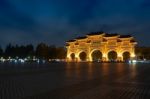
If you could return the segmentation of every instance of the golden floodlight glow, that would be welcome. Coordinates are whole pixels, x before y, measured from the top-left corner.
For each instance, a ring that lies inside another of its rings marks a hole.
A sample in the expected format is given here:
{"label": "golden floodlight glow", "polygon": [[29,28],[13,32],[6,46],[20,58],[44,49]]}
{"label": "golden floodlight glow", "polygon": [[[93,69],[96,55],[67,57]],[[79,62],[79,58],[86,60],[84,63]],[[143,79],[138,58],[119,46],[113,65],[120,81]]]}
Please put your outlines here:
{"label": "golden floodlight glow", "polygon": [[132,58],[136,57],[136,56],[133,52],[131,55]]}
{"label": "golden floodlight glow", "polygon": [[122,54],[120,53],[118,53],[118,57],[122,57]]}
{"label": "golden floodlight glow", "polygon": [[[83,59],[80,54],[84,52],[86,55],[84,61],[94,61],[92,55],[93,52],[98,50],[99,51],[102,53],[101,59],[99,60],[104,61],[110,61],[111,59],[108,55],[108,53],[112,52],[116,52],[117,54],[116,59],[114,58],[116,61],[124,61],[124,53],[127,52],[130,54],[130,59],[133,58],[131,59],[135,58],[135,47],[137,44],[137,43],[132,36],[128,35],[109,34],[108,34],[101,32],[95,32],[97,33],[93,33],[87,34],[87,35],[83,37],[79,37],[73,40],[70,40],[66,42],[67,53],[67,57],[66,59],[68,62],[73,61],[79,62],[83,60]],[[75,57],[75,59],[72,59],[71,54],[74,53]]]}

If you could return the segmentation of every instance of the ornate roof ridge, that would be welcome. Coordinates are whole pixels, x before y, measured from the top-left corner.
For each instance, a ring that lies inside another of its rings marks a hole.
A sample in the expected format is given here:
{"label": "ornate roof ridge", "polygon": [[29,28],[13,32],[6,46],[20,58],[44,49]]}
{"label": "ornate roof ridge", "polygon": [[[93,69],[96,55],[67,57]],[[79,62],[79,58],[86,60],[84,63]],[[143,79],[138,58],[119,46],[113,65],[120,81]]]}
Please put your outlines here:
{"label": "ornate roof ridge", "polygon": [[86,39],[88,37],[84,36],[79,37],[75,38],[76,39]]}
{"label": "ornate roof ridge", "polygon": [[99,35],[104,34],[104,32],[102,31],[98,32],[92,32],[87,34],[88,36]]}
{"label": "ornate roof ridge", "polygon": [[129,35],[120,35],[119,39],[120,38],[129,38],[133,36]]}
{"label": "ornate roof ridge", "polygon": [[65,41],[68,42],[72,42],[77,41],[73,39],[71,40]]}
{"label": "ornate roof ridge", "polygon": [[120,36],[119,34],[115,33],[108,33],[104,35],[106,36],[104,37],[109,37]]}

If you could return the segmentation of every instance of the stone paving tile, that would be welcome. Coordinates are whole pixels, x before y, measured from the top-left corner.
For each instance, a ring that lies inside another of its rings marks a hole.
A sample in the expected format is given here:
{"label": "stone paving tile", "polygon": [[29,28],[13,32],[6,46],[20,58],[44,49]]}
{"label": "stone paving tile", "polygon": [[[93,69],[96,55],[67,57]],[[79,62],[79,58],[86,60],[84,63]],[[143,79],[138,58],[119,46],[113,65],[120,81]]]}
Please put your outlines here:
{"label": "stone paving tile", "polygon": [[65,88],[58,89],[50,92],[41,94],[39,95],[28,97],[24,98],[27,99],[150,99],[150,85],[137,84],[129,83],[131,84],[121,83],[109,83],[103,84],[95,82],[91,83],[91,82],[83,84],[83,83],[75,85],[70,86],[66,86]]}
{"label": "stone paving tile", "polygon": [[72,98],[69,99],[149,99],[150,97],[150,92],[149,88],[143,87],[143,88],[127,87],[122,87],[124,88],[120,87],[108,86],[103,87],[105,86],[101,87],[102,86],[98,87],[92,90],[86,91],[88,92],[81,93],[81,94],[76,96]]}
{"label": "stone paving tile", "polygon": [[23,87],[19,87],[21,86],[14,81],[12,80],[0,80],[0,99],[16,99],[20,98],[24,96],[24,91]]}
{"label": "stone paving tile", "polygon": [[24,72],[18,73],[12,74],[14,75],[9,74],[5,75],[0,75],[0,99],[150,99],[150,68],[149,64],[139,64],[136,66],[129,65],[125,64],[94,64],[90,65],[81,63],[83,64],[78,64],[78,66],[75,65],[67,67],[66,65],[58,66],[54,66],[50,68],[45,67],[41,72],[39,67],[35,73],[34,69],[30,70],[30,72]]}

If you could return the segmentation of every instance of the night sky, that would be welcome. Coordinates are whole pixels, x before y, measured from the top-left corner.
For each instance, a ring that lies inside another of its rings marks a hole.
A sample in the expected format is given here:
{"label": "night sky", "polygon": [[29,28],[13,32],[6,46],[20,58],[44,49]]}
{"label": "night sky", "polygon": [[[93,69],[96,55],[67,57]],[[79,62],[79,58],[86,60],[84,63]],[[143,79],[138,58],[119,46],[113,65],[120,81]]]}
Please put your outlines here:
{"label": "night sky", "polygon": [[31,44],[29,43],[36,44],[42,42],[49,44],[49,45],[54,44],[58,46],[64,46],[66,40],[68,40],[78,36],[82,36],[90,32],[102,31],[110,33],[129,34],[135,36],[137,41],[138,41],[140,46],[150,46],[150,0],[0,0],[0,44],[2,47],[7,45],[8,43],[17,44]]}

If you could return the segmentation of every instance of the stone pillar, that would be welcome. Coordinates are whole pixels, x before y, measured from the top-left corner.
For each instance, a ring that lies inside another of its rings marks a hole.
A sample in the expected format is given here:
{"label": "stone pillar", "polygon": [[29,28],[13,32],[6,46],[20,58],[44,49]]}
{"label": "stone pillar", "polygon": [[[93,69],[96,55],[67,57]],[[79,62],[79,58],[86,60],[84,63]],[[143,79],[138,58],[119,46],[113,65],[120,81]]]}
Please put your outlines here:
{"label": "stone pillar", "polygon": [[65,47],[67,48],[67,52],[66,61],[69,62],[70,60],[70,54],[69,56],[70,52],[69,51],[69,47]]}
{"label": "stone pillar", "polygon": [[136,59],[135,53],[133,51],[131,54],[131,58],[130,59],[132,60]]}
{"label": "stone pillar", "polygon": [[66,61],[67,62],[69,62],[69,58],[67,56]]}
{"label": "stone pillar", "polygon": [[[87,51],[88,52],[87,55],[87,60],[88,62],[92,62],[91,49],[90,47],[89,47]],[[91,45],[87,45],[89,46]]]}
{"label": "stone pillar", "polygon": [[69,52],[67,52],[66,62],[70,62],[71,60],[71,58]]}
{"label": "stone pillar", "polygon": [[76,62],[80,62],[80,58],[78,54],[75,54],[75,60]]}
{"label": "stone pillar", "polygon": [[[92,59],[89,57],[87,57],[86,61],[88,62],[92,62]],[[88,54],[88,56],[89,56],[89,55]]]}
{"label": "stone pillar", "polygon": [[92,62],[92,58],[90,52],[89,53],[87,56],[87,60],[88,62]]}
{"label": "stone pillar", "polygon": [[105,62],[107,61],[106,57],[102,57],[102,61]]}
{"label": "stone pillar", "polygon": [[136,59],[135,50],[134,46],[133,46],[130,53],[131,54],[131,58],[129,59],[133,60]]}
{"label": "stone pillar", "polygon": [[123,60],[123,56],[121,51],[119,51],[119,49],[115,52],[117,52],[117,61],[122,62]]}
{"label": "stone pillar", "polygon": [[108,58],[106,53],[102,53],[102,61],[106,62],[107,60],[108,62]]}
{"label": "stone pillar", "polygon": [[121,62],[122,60],[123,62],[123,57],[122,56],[118,56],[117,59],[117,61]]}

